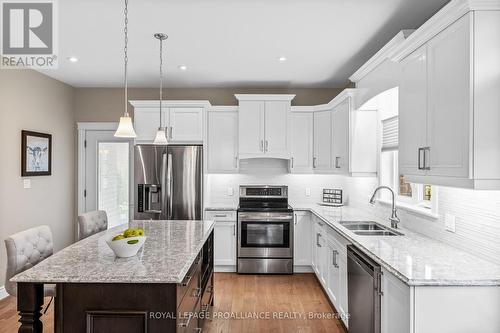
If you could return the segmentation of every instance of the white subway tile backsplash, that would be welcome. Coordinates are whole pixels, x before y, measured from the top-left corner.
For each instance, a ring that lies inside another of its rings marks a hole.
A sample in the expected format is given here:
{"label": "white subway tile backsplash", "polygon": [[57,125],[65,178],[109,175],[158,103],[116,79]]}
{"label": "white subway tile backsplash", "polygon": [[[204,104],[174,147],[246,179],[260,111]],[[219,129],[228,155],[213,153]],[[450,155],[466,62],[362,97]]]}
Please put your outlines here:
{"label": "white subway tile backsplash", "polygon": [[[500,264],[500,191],[478,191],[452,188],[440,187],[438,203],[439,209],[439,219],[434,219],[399,209],[399,215],[403,226],[414,231],[477,255],[496,263]],[[250,184],[283,184],[289,186],[289,201],[295,205],[316,203],[322,200],[322,188],[342,188],[348,205],[362,210],[364,214],[369,214],[379,219],[386,219],[391,215],[390,207],[381,205],[372,206],[368,202],[374,189],[378,186],[378,179],[373,177],[361,178],[356,178],[334,175],[312,175],[288,174],[286,161],[250,160],[241,164],[241,174],[207,174],[207,197],[204,203],[208,206],[227,206],[236,207],[238,203],[238,197],[239,185]],[[445,213],[455,216],[455,233],[447,231],[445,225]],[[234,188],[234,196],[227,195],[230,187]],[[305,195],[308,188],[310,189],[310,196]]]}

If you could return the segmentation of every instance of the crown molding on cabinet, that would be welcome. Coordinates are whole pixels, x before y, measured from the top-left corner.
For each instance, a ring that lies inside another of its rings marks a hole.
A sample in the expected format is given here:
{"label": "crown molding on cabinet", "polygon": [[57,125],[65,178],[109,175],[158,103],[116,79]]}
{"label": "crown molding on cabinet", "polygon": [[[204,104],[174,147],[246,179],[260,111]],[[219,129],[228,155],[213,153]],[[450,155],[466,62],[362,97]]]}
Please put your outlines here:
{"label": "crown molding on cabinet", "polygon": [[500,10],[500,0],[452,0],[421,26],[403,42],[396,47],[390,58],[394,61],[400,61],[410,54],[436,35],[445,29],[454,22],[467,13],[471,11],[488,10]]}
{"label": "crown molding on cabinet", "polygon": [[[162,105],[165,107],[196,107],[211,108],[211,103],[207,100],[163,100]],[[129,103],[135,108],[155,108],[159,107],[159,100],[157,99],[155,100],[130,100]]]}
{"label": "crown molding on cabinet", "polygon": [[296,95],[294,94],[235,94],[236,99],[238,99],[238,101],[262,101],[266,100],[283,101],[290,101],[294,99]]}
{"label": "crown molding on cabinet", "polygon": [[323,111],[330,110],[342,103],[346,98],[350,97],[354,97],[358,89],[354,88],[346,88],[340,93],[332,99],[329,103],[325,104],[319,105],[314,106],[314,111]]}
{"label": "crown molding on cabinet", "polygon": [[392,57],[393,53],[397,46],[404,42],[415,30],[411,29],[406,30],[402,30],[397,34],[385,45],[353,74],[349,78],[350,81],[356,83],[358,82],[368,74],[376,68],[387,59]]}

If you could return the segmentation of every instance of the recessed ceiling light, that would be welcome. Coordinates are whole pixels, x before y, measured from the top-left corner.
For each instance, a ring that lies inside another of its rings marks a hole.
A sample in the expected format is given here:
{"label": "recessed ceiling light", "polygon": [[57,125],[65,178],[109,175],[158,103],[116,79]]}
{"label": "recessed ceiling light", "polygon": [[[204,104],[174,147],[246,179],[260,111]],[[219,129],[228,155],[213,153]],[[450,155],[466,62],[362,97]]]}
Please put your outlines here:
{"label": "recessed ceiling light", "polygon": [[73,56],[72,57],[68,57],[68,59],[69,61],[74,63],[78,62],[78,58],[77,58]]}
{"label": "recessed ceiling light", "polygon": [[185,65],[179,65],[178,68],[183,71],[187,70],[187,66]]}
{"label": "recessed ceiling light", "polygon": [[284,56],[282,56],[277,59],[281,62],[284,62],[288,59]]}

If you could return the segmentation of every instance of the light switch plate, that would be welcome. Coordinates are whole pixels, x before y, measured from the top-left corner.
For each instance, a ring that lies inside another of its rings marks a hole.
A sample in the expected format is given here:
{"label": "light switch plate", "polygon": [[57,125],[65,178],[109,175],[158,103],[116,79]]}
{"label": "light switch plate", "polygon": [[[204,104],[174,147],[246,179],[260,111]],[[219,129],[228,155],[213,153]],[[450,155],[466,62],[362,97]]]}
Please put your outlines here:
{"label": "light switch plate", "polygon": [[312,196],[311,195],[311,189],[310,188],[306,188],[305,191],[305,195],[308,197]]}
{"label": "light switch plate", "polygon": [[23,179],[23,185],[24,189],[30,189],[31,187],[31,179],[27,178],[28,179]]}
{"label": "light switch plate", "polygon": [[233,196],[234,194],[234,189],[232,187],[228,187],[227,190],[227,195],[229,196]]}
{"label": "light switch plate", "polygon": [[445,213],[445,226],[446,230],[454,233],[456,230],[456,217],[453,215],[447,213],[446,215]]}

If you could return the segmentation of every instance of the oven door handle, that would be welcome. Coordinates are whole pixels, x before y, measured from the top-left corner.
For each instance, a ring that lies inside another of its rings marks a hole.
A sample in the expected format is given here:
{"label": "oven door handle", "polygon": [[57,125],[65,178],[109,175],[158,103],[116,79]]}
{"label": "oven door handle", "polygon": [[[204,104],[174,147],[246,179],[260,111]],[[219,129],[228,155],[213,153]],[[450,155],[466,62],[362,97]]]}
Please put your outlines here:
{"label": "oven door handle", "polygon": [[291,221],[293,220],[293,216],[292,214],[271,216],[252,214],[239,214],[237,218],[241,221],[265,221],[269,222],[274,221],[283,221],[283,220],[287,221],[287,220]]}

